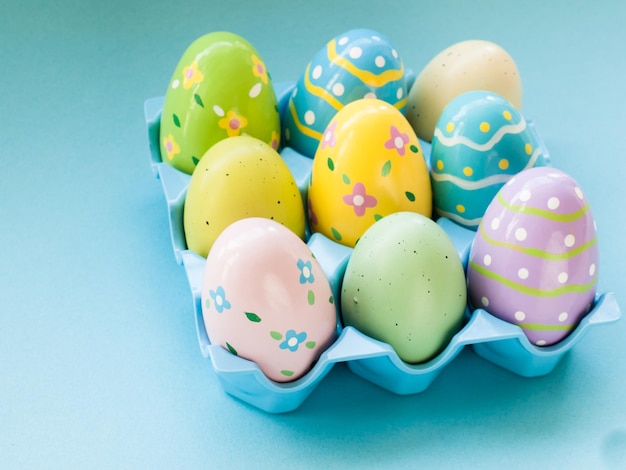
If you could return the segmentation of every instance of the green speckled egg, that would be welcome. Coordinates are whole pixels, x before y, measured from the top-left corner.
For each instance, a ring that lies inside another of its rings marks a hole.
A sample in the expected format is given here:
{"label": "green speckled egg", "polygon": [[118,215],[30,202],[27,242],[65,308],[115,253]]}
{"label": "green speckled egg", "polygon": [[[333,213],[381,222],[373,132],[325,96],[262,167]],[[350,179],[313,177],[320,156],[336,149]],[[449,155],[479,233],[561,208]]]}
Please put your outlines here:
{"label": "green speckled egg", "polygon": [[266,66],[253,46],[240,36],[227,32],[214,32],[196,39],[183,54],[173,74],[165,96],[160,128],[160,146],[162,160],[190,175],[200,159],[212,145],[226,138],[246,134],[265,142],[277,150],[280,139],[280,126],[277,99]]}
{"label": "green speckled egg", "polygon": [[466,305],[466,285],[463,267],[457,252],[449,236],[432,220],[420,214],[411,212],[398,212],[385,217],[371,226],[359,240],[348,263],[342,287],[341,304],[344,323],[356,328],[366,335],[391,345],[403,361],[412,364],[422,363],[433,358],[447,346],[451,338],[460,330]]}

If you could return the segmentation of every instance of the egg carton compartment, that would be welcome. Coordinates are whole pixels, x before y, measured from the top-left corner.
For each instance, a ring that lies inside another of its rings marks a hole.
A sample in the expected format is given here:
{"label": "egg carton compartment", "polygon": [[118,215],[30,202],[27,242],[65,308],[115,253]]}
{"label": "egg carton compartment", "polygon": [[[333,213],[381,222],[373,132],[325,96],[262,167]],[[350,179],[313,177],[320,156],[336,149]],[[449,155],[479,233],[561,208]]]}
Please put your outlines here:
{"label": "egg carton compartment", "polygon": [[[202,318],[201,291],[206,259],[187,249],[183,226],[183,213],[185,197],[191,176],[175,169],[161,160],[159,145],[160,118],[164,97],[146,99],[144,110],[148,132],[150,161],[153,173],[160,180],[166,203],[171,240],[176,262],[185,269],[191,293],[198,342],[203,357],[209,357],[213,368],[225,392],[262,410],[273,413],[287,412],[298,408],[336,363],[344,362],[354,374],[395,394],[415,394],[426,390],[447,364],[451,362],[465,346],[469,346],[482,358],[521,376],[534,377],[550,373],[569,350],[594,326],[610,324],[619,320],[621,313],[614,295],[610,292],[597,295],[592,309],[566,339],[553,346],[537,347],[530,343],[520,327],[501,320],[481,309],[466,312],[466,320],[462,328],[439,355],[427,362],[413,365],[402,362],[391,346],[363,334],[353,327],[341,325],[339,309],[340,302],[336,302],[338,318],[337,336],[334,342],[319,358],[311,370],[298,380],[286,383],[277,383],[267,378],[255,363],[232,354],[220,346],[211,344]],[[318,233],[307,234],[307,244],[316,257],[330,282],[334,297],[339,300],[342,280],[352,249],[339,244]],[[281,153],[297,183],[304,202],[306,198],[312,161],[290,148],[282,148]],[[445,218],[441,218],[436,222],[450,236],[465,267],[475,232],[468,230]],[[281,117],[287,105],[293,83],[275,84]],[[427,162],[430,151],[430,144],[420,141]],[[530,121],[529,126],[539,142],[544,143]]]}

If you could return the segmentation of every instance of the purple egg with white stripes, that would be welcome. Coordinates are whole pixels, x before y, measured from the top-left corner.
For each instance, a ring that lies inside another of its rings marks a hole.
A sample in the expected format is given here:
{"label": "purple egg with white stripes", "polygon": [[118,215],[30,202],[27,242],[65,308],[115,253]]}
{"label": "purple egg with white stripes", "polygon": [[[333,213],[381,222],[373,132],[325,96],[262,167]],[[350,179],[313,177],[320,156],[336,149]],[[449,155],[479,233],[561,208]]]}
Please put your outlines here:
{"label": "purple egg with white stripes", "polygon": [[469,301],[473,308],[482,308],[498,318],[519,326],[532,344],[539,346],[553,345],[567,337],[592,307],[597,286],[599,261],[596,225],[587,199],[575,180],[562,171],[547,167],[538,167],[522,171],[503,186],[485,212],[470,251],[467,273]]}

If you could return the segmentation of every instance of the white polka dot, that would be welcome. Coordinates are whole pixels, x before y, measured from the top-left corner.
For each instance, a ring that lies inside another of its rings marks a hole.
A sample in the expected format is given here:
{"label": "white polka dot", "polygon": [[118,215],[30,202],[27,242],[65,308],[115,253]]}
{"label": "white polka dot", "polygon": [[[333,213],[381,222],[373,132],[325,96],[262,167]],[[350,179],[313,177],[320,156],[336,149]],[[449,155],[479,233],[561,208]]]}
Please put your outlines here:
{"label": "white polka dot", "polygon": [[398,58],[398,54],[396,50],[394,49],[392,49],[392,52],[391,50],[393,57],[397,59]]}
{"label": "white polka dot", "polygon": [[492,258],[491,255],[487,254],[483,256],[483,262],[485,266],[490,266],[492,262]]}
{"label": "white polka dot", "polygon": [[342,96],[345,90],[343,84],[339,83],[335,83],[332,87],[332,89],[333,93],[337,96]]}
{"label": "white polka dot", "polygon": [[381,68],[385,66],[386,62],[384,57],[382,56],[377,56],[375,59],[375,63],[377,67]]}
{"label": "white polka dot", "polygon": [[404,92],[402,88],[398,88],[397,92],[396,93],[396,97],[398,100],[402,98],[404,94]]}
{"label": "white polka dot", "polygon": [[349,51],[349,56],[354,59],[358,59],[362,54],[362,50],[360,47],[354,46],[356,47],[352,47]]}
{"label": "white polka dot", "polygon": [[550,210],[554,210],[558,208],[560,204],[560,202],[558,198],[556,197],[552,197],[548,199],[547,205]]}
{"label": "white polka dot", "polygon": [[589,268],[589,275],[593,277],[596,271],[596,266],[595,264],[591,264]]}
{"label": "white polka dot", "polygon": [[563,284],[567,282],[568,278],[568,274],[565,272],[561,272],[557,277],[559,283]]}
{"label": "white polka dot", "polygon": [[566,247],[570,248],[574,246],[575,242],[576,242],[575,237],[573,234],[568,234],[564,239],[564,243]]}
{"label": "white polka dot", "polygon": [[489,299],[487,297],[483,296],[481,299],[481,303],[484,307],[488,307],[489,305]]}
{"label": "white polka dot", "polygon": [[529,273],[528,269],[524,268],[520,268],[518,271],[518,276],[519,278],[524,280],[528,278],[529,274]]}
{"label": "white polka dot", "polygon": [[175,79],[172,83],[172,89],[177,89],[180,84],[180,81],[177,79]]}
{"label": "white polka dot", "polygon": [[349,39],[349,38],[345,36],[341,38],[340,38],[338,42],[338,44],[343,46],[344,45],[348,43]]}
{"label": "white polka dot", "polygon": [[536,343],[537,346],[544,346],[546,343],[546,341],[544,340],[538,340]]}
{"label": "white polka dot", "polygon": [[255,83],[257,84],[253,85],[249,92],[249,97],[253,98],[257,97],[260,93],[262,89],[262,84],[260,83]]}
{"label": "white polka dot", "polygon": [[497,218],[493,218],[491,222],[491,227],[493,230],[497,230],[499,227],[500,223],[500,219],[496,217]]}
{"label": "white polka dot", "polygon": [[382,39],[378,36],[374,35],[370,38],[373,38],[371,39],[375,41],[379,41]]}
{"label": "white polka dot", "polygon": [[575,192],[578,198],[582,200],[583,198],[584,200],[584,195],[582,191],[579,187],[575,187]]}
{"label": "white polka dot", "polygon": [[567,320],[568,316],[568,314],[567,312],[563,312],[559,314],[558,319],[559,322],[563,322]]}
{"label": "white polka dot", "polygon": [[214,105],[213,108],[213,110],[217,116],[223,117],[225,114],[224,110],[219,106],[218,105]]}
{"label": "white polka dot", "polygon": [[531,199],[531,194],[529,190],[524,190],[519,193],[519,198],[522,202],[526,202]]}
{"label": "white polka dot", "polygon": [[375,99],[377,98],[375,93],[373,92],[369,92],[364,95],[364,99]]}
{"label": "white polka dot", "polygon": [[522,311],[516,311],[514,315],[516,320],[519,321],[524,321],[526,318],[526,314]]}
{"label": "white polka dot", "polygon": [[516,240],[520,241],[524,241],[527,237],[527,233],[526,229],[522,228],[519,228],[515,230],[515,236]]}
{"label": "white polka dot", "polygon": [[314,79],[318,79],[321,77],[323,70],[322,66],[320,65],[318,65],[313,69],[312,74],[312,78]]}
{"label": "white polka dot", "polygon": [[314,124],[315,120],[315,114],[313,111],[309,110],[305,112],[304,117],[306,124],[310,125]]}

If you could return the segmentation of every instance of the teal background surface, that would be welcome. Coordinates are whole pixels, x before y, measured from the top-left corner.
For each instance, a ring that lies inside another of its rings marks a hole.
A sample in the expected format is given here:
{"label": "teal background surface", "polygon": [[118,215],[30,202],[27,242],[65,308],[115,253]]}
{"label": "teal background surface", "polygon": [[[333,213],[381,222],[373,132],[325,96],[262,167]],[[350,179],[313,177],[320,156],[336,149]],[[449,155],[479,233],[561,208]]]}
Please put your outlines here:
{"label": "teal background surface", "polygon": [[487,39],[502,45],[518,63],[524,90],[523,114],[537,124],[556,166],[573,176],[588,195],[600,231],[600,291],[614,291],[624,307],[626,250],[623,239],[626,166],[622,138],[626,124],[626,43],[624,2],[538,1],[360,1],[176,2],[117,0],[105,2],[5,0],[0,9],[0,432],[0,468],[420,468],[626,468],[626,321],[590,332],[548,377],[522,379],[478,357],[465,348],[424,393],[399,397],[366,382],[338,364],[297,411],[282,415],[267,414],[225,395],[198,347],[189,290],[183,269],[174,262],[162,189],[150,169],[143,109],[144,99],[163,95],[179,57],[196,37],[218,29],[239,33],[256,46],[275,82],[297,79],[315,53],[333,37],[352,28],[372,28],[390,37],[407,66],[418,72],[437,53],[460,39]]}

